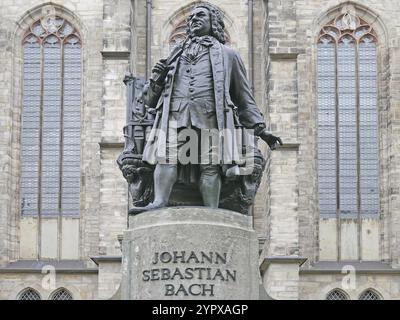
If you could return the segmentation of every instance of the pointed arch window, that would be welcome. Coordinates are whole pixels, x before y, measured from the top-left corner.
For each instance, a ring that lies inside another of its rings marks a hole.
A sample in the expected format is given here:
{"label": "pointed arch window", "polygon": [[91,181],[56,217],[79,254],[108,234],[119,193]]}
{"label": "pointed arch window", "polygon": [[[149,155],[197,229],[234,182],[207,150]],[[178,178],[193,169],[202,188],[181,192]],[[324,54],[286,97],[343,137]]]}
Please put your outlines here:
{"label": "pointed arch window", "polygon": [[35,290],[31,288],[26,288],[28,289],[22,290],[24,291],[19,294],[18,300],[41,300],[41,297],[39,293]]}
{"label": "pointed arch window", "polygon": [[33,23],[23,39],[23,102],[21,140],[21,215],[78,215],[80,204],[80,122],[81,96],[81,40],[78,32],[70,23],[61,17],[54,17],[41,19]]}
{"label": "pointed arch window", "polygon": [[368,290],[363,291],[359,297],[359,300],[382,300],[381,297],[375,290],[371,289],[366,289]]}
{"label": "pointed arch window", "polygon": [[347,294],[343,291],[339,289],[334,289],[327,294],[326,299],[327,300],[349,300],[349,298]]}
{"label": "pointed arch window", "polygon": [[64,288],[59,288],[61,289],[57,289],[51,296],[51,300],[73,300],[72,294],[66,289]]}
{"label": "pointed arch window", "polygon": [[320,213],[324,215],[355,216],[378,214],[379,209],[378,166],[378,149],[377,76],[377,60],[376,45],[378,40],[374,29],[365,21],[353,14],[347,13],[339,16],[324,26],[320,32],[318,40],[317,86],[318,92],[318,164]]}

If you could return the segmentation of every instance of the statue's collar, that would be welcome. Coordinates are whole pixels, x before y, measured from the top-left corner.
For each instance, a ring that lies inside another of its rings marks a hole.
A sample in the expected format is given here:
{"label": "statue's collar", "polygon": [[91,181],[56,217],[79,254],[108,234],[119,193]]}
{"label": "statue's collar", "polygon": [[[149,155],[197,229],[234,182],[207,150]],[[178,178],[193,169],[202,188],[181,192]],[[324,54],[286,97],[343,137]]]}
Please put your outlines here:
{"label": "statue's collar", "polygon": [[213,45],[214,43],[215,38],[209,35],[205,36],[199,36],[191,37],[187,44],[187,46],[194,42],[208,47]]}

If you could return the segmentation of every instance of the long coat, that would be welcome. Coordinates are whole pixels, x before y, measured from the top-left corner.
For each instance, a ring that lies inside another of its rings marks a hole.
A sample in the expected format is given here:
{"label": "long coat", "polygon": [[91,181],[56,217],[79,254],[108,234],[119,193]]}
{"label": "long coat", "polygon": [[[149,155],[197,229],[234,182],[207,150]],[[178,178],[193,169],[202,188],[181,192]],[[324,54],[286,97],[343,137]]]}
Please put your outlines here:
{"label": "long coat", "polygon": [[[232,132],[239,127],[252,128],[256,125],[264,122],[263,116],[256,104],[248,82],[245,67],[238,53],[232,49],[222,44],[213,37],[213,44],[209,47],[211,67],[213,76],[217,124],[219,132]],[[163,87],[157,87],[148,86],[145,90],[144,100],[148,106],[156,109],[156,115],[154,125],[146,144],[143,154],[143,160],[151,164],[155,164],[166,157],[166,144],[165,135],[160,136],[160,132],[168,133],[168,119],[171,97],[176,70],[179,59],[176,59],[172,66],[166,85]],[[224,144],[220,146],[221,154],[220,156],[221,164],[233,164],[242,158],[238,154],[238,137],[235,133],[232,140],[228,141],[224,138]]]}

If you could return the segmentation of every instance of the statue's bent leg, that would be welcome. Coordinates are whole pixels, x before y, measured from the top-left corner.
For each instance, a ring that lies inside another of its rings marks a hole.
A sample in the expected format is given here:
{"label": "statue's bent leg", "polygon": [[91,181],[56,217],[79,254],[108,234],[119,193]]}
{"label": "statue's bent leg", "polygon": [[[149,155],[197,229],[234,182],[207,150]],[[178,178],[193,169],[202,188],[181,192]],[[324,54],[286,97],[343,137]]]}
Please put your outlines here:
{"label": "statue's bent leg", "polygon": [[221,182],[220,165],[200,165],[200,172],[201,170],[199,185],[200,191],[202,195],[204,206],[215,208],[218,208],[221,188]]}
{"label": "statue's bent leg", "polygon": [[177,180],[177,175],[178,169],[177,164],[157,164],[154,173],[154,200],[152,205],[158,207],[162,207],[167,206],[172,189],[174,185]]}

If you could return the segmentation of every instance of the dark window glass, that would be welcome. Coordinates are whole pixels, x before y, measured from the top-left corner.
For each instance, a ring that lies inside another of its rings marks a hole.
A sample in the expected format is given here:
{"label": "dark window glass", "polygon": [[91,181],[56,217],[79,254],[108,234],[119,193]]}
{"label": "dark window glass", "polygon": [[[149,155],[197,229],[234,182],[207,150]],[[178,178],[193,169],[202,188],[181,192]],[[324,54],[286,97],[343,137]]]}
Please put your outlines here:
{"label": "dark window glass", "polygon": [[26,289],[19,295],[19,300],[41,300],[40,294],[35,290],[30,288]]}
{"label": "dark window glass", "polygon": [[338,289],[335,289],[328,293],[326,300],[349,300],[348,297],[342,290]]}
{"label": "dark window glass", "polygon": [[317,84],[318,96],[318,168],[320,213],[324,215],[338,213],[342,216],[352,216],[360,214],[377,214],[379,207],[378,172],[377,80],[376,61],[376,44],[377,40],[374,30],[364,21],[358,17],[348,13],[338,17],[330,22],[321,30],[318,42]]}
{"label": "dark window glass", "polygon": [[367,289],[369,290],[366,290],[360,295],[359,300],[381,300],[381,299],[380,295],[373,290],[371,289]]}
{"label": "dark window glass", "polygon": [[65,289],[61,288],[63,289],[59,289],[54,293],[52,294],[51,299],[52,300],[73,300],[73,298],[69,291]]}
{"label": "dark window glass", "polygon": [[23,108],[21,142],[22,147],[21,162],[21,212],[25,215],[57,215],[62,214],[79,215],[80,177],[80,126],[81,88],[81,43],[79,35],[72,25],[60,17],[54,17],[36,21],[27,33],[23,40],[24,60]]}

